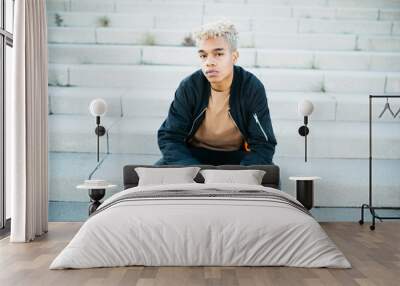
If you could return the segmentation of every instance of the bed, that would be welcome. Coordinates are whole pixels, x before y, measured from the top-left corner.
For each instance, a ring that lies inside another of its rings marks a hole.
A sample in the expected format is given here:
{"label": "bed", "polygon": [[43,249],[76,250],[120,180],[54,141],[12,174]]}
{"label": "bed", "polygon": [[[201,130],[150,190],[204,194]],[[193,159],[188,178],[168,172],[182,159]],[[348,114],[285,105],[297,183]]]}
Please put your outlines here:
{"label": "bed", "polygon": [[293,197],[280,190],[279,167],[274,165],[250,166],[204,166],[197,166],[202,170],[264,170],[260,185],[236,183],[204,183],[204,178],[199,172],[192,183],[140,185],[136,167],[176,168],[180,166],[161,166],[129,165],[124,167],[124,191],[115,194],[102,203],[96,212],[91,215],[71,241],[52,262],[50,269],[109,267],[137,265],[152,266],[276,266],[350,268],[350,264],[343,254],[307,210]]}

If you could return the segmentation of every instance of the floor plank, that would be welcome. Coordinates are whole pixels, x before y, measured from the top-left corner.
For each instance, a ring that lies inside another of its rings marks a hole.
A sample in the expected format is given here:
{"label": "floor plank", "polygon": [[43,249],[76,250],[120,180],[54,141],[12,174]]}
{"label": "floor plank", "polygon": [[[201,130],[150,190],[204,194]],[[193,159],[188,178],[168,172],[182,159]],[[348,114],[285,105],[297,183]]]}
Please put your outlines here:
{"label": "floor plank", "polygon": [[316,269],[281,267],[145,267],[141,266],[74,270],[64,270],[50,271],[48,268],[51,262],[66,245],[80,228],[81,223],[54,223],[49,223],[49,233],[28,244],[20,243],[10,243],[8,238],[0,239],[0,285],[4,286],[13,285],[68,285],[125,285],[148,286],[178,286],[182,285],[205,286],[225,285],[230,286],[303,285],[307,286],[330,285],[359,285],[363,286],[398,285],[398,273],[400,273],[400,222],[386,222],[378,224],[375,231],[370,231],[367,225],[360,226],[356,223],[340,222],[321,224],[330,237],[344,253],[352,264],[353,269]]}

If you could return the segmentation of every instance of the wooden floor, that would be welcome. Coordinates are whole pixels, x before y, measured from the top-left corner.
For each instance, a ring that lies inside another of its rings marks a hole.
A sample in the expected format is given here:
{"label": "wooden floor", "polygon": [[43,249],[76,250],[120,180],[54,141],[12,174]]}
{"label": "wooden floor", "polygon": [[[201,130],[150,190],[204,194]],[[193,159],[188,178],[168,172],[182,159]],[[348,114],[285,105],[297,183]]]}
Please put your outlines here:
{"label": "wooden floor", "polygon": [[252,285],[256,286],[267,285],[383,285],[400,285],[400,222],[385,222],[377,225],[377,230],[369,231],[368,225],[361,226],[356,223],[322,223],[323,227],[349,260],[354,268],[348,270],[338,269],[314,269],[279,267],[129,267],[76,270],[48,270],[49,264],[79,229],[82,223],[50,223],[49,233],[43,237],[31,243],[25,244],[10,244],[8,237],[0,241],[0,286],[35,285],[66,285],[70,286],[81,285],[138,285],[142,286],[165,285],[169,286],[190,285]]}

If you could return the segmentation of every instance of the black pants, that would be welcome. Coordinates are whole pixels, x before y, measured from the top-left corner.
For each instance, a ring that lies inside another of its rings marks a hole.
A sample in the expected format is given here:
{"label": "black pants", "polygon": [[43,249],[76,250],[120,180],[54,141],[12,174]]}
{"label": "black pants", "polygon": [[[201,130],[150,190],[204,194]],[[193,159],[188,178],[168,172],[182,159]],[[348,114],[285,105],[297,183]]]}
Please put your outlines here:
{"label": "black pants", "polygon": [[[193,157],[197,159],[201,164],[208,165],[239,165],[246,152],[242,150],[232,151],[216,151],[204,148],[198,147],[188,146],[189,149]],[[162,158],[153,165],[166,165],[164,159]]]}

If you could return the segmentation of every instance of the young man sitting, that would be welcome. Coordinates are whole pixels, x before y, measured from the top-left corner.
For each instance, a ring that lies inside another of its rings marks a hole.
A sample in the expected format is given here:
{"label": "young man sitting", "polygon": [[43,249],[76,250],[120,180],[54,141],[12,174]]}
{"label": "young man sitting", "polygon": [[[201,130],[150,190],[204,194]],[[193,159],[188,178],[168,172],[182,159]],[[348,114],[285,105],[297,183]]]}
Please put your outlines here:
{"label": "young man sitting", "polygon": [[236,164],[244,165],[273,164],[273,157],[277,143],[274,135],[264,86],[258,78],[251,73],[236,65],[239,54],[237,50],[237,31],[231,23],[221,21],[203,26],[195,35],[201,65],[201,69],[183,79],[177,89],[166,119],[158,130],[158,144],[163,156],[155,165],[192,165],[209,164],[213,165]]}

